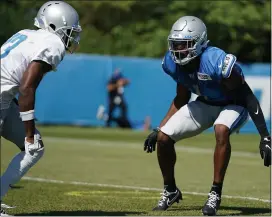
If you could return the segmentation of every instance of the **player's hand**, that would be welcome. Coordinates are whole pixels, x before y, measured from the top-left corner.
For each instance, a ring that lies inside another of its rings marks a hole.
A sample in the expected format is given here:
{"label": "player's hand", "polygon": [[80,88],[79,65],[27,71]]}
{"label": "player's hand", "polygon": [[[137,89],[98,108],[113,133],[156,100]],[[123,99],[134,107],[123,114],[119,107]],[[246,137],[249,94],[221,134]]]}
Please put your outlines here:
{"label": "player's hand", "polygon": [[36,152],[44,148],[43,142],[40,135],[39,134],[35,134],[34,137],[34,139],[31,139],[26,137],[25,140],[25,152],[31,155],[32,155]]}
{"label": "player's hand", "polygon": [[260,154],[262,158],[264,161],[264,166],[265,166],[269,167],[271,164],[271,137],[269,136],[267,137],[265,137],[261,139],[259,148],[260,150]]}
{"label": "player's hand", "polygon": [[160,129],[153,129],[153,132],[149,134],[146,140],[145,139],[144,147],[144,151],[146,151],[148,153],[153,153],[151,152],[155,151],[156,148],[157,138],[159,130]]}
{"label": "player's hand", "polygon": [[117,86],[120,87],[124,86],[125,84],[125,83],[124,79],[119,79],[117,82]]}

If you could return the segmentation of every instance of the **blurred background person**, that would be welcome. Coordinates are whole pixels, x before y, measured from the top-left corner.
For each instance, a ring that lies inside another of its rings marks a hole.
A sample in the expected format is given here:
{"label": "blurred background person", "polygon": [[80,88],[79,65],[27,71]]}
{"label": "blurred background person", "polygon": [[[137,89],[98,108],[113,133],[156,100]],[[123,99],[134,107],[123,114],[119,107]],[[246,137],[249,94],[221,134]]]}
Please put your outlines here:
{"label": "blurred background person", "polygon": [[[111,122],[116,122],[117,125],[122,128],[132,128],[131,125],[130,121],[128,120],[127,113],[128,107],[124,97],[124,89],[130,82],[131,81],[124,77],[122,73],[120,68],[117,68],[112,75],[109,80],[107,85],[108,99],[108,107],[107,114],[104,114],[105,108],[105,107],[101,105],[98,110],[98,111],[97,115],[98,119],[103,119],[106,121],[106,125],[107,127],[111,127]],[[114,112],[116,108],[120,108],[120,115],[117,117],[114,116]]]}

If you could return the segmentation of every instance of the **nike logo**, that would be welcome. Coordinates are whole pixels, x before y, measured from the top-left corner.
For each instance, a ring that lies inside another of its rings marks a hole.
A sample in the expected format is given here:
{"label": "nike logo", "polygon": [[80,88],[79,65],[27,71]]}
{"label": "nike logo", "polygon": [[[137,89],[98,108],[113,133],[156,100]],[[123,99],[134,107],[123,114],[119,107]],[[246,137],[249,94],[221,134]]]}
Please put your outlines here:
{"label": "nike logo", "polygon": [[265,147],[271,150],[271,147],[268,145],[265,146]]}
{"label": "nike logo", "polygon": [[167,204],[169,206],[171,206],[176,200],[180,194],[178,191],[174,198],[172,198],[171,202],[169,198],[168,197]]}
{"label": "nike logo", "polygon": [[257,116],[258,113],[258,108],[257,106],[257,111],[253,113],[255,113]]}
{"label": "nike logo", "polygon": [[222,60],[220,64],[218,67],[221,68],[222,66]]}

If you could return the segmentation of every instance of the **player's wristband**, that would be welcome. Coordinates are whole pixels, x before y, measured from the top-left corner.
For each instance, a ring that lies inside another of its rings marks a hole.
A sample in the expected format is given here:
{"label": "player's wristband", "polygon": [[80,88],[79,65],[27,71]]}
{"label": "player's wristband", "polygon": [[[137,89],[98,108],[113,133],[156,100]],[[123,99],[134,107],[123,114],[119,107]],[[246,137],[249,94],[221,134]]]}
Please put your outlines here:
{"label": "player's wristband", "polygon": [[23,122],[24,121],[29,121],[34,119],[35,118],[34,115],[34,110],[28,110],[30,111],[20,112],[20,116]]}

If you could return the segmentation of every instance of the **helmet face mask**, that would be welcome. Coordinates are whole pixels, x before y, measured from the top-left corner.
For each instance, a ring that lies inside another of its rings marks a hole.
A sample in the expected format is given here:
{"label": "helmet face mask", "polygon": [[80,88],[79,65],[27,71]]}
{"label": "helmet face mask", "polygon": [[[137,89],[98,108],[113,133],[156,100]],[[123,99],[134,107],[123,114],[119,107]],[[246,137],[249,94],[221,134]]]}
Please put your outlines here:
{"label": "helmet face mask", "polygon": [[185,65],[195,58],[200,55],[205,48],[206,48],[209,41],[207,39],[207,32],[205,24],[197,17],[189,16],[185,16],[177,20],[172,27],[172,28],[168,37],[168,46],[171,53],[172,58],[174,62],[181,65]]}
{"label": "helmet face mask", "polygon": [[37,16],[36,16],[34,25],[41,29],[45,30],[57,35],[63,42],[66,49],[71,53],[75,51],[79,43],[80,39],[80,32],[83,30],[79,24],[79,18],[78,14],[74,8],[65,2],[59,1],[49,1],[43,5],[38,12]]}
{"label": "helmet face mask", "polygon": [[[182,60],[186,58],[187,57],[191,57],[191,53],[194,49],[195,42],[192,40],[176,40],[168,39],[169,47],[170,52],[171,50],[172,58],[174,58],[176,62],[179,62],[179,60]],[[182,64],[182,63],[183,62],[179,63]]]}
{"label": "helmet face mask", "polygon": [[59,29],[55,31],[57,35],[59,35],[65,46],[67,51],[68,50],[71,53],[73,53],[77,48],[79,44],[80,39],[81,27],[80,29],[79,26],[76,28],[70,28],[64,27]]}

